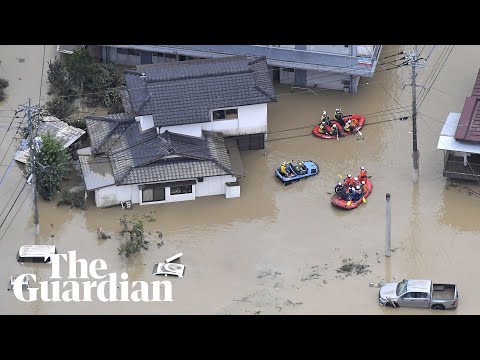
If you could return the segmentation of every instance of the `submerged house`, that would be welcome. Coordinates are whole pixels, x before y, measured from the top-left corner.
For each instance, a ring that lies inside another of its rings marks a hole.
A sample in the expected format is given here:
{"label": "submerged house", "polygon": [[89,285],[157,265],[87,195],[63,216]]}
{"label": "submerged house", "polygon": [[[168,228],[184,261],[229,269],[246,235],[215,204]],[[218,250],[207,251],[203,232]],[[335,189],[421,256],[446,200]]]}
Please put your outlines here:
{"label": "submerged house", "polygon": [[87,129],[91,140],[91,147],[78,151],[81,166],[87,190],[95,192],[95,204],[100,207],[116,205],[128,200],[133,203],[146,204],[191,200],[203,196],[224,194],[227,198],[241,196],[238,178],[245,175],[238,150],[264,149],[267,129],[267,104],[277,100],[265,58],[249,59],[242,55],[223,58],[138,66],[133,70],[125,70],[126,91],[122,94],[125,113],[102,116],[86,116]]}
{"label": "submerged house", "polygon": [[479,181],[480,177],[480,70],[479,72],[471,96],[466,99],[462,113],[450,113],[444,125],[438,141],[437,149],[444,150],[444,168],[443,175],[449,178]]}

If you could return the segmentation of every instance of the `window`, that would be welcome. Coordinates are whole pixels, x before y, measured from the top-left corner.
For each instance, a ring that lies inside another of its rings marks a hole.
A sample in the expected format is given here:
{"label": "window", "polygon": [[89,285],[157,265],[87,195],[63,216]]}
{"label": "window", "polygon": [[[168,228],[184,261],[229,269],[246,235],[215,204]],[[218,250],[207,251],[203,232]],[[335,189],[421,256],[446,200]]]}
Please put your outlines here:
{"label": "window", "polygon": [[132,49],[128,49],[128,55],[140,56],[140,50]]}
{"label": "window", "polygon": [[294,69],[292,68],[283,68],[282,70],[286,72],[294,72]]}
{"label": "window", "polygon": [[176,59],[176,55],[175,54],[171,54],[165,53],[165,58],[167,58]]}
{"label": "window", "polygon": [[170,195],[186,194],[191,193],[192,193],[192,185],[185,185],[181,186],[176,186],[170,187]]}
{"label": "window", "polygon": [[142,190],[142,201],[143,203],[160,201],[164,201],[165,199],[165,189],[166,188],[157,186],[155,187],[147,187],[143,189]]}
{"label": "window", "polygon": [[128,49],[122,48],[117,48],[117,54],[126,54],[124,55],[128,54]]}
{"label": "window", "polygon": [[203,177],[200,177],[196,180],[199,182],[203,182],[204,181]]}
{"label": "window", "polygon": [[424,299],[428,297],[428,293],[424,292],[417,292],[416,294],[416,298]]}
{"label": "window", "polygon": [[402,296],[403,299],[408,299],[415,298],[415,293],[411,292],[409,292]]}
{"label": "window", "polygon": [[238,119],[238,110],[237,108],[234,108],[230,109],[216,110],[212,111],[212,119],[213,121],[217,120],[221,120]]}
{"label": "window", "polygon": [[152,56],[160,57],[164,57],[164,54],[159,52],[154,52],[153,51]]}

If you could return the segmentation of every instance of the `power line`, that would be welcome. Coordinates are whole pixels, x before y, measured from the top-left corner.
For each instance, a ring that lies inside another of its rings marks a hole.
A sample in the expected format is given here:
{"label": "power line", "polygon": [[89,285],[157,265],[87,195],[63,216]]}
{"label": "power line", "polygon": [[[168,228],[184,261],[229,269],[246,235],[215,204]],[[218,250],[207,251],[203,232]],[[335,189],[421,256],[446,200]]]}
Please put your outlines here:
{"label": "power line", "polygon": [[[16,217],[18,213],[22,207],[25,202],[25,201],[28,197],[28,191],[26,196],[18,208],[16,212],[12,218],[5,231],[2,235],[0,239],[0,241],[1,241],[8,231],[9,228],[13,222],[13,221]],[[1,225],[0,227],[1,229]],[[12,208],[13,210],[13,207]],[[8,217],[8,214],[7,215]],[[3,223],[2,224],[3,226]]]}
{"label": "power line", "polygon": [[24,189],[27,184],[27,182],[25,182],[21,190],[18,194],[15,200],[7,213],[5,217],[0,225],[0,229],[1,229],[3,225],[8,217],[8,216],[14,207],[16,202],[17,202],[20,195]]}
{"label": "power line", "polygon": [[[90,164],[111,163],[109,157],[137,146],[138,146],[144,143],[137,143],[137,144],[117,150],[113,153],[109,155],[96,156],[96,160],[92,161],[89,161],[89,165]],[[273,139],[267,139],[266,142],[276,141],[301,137],[309,136],[313,136],[311,132],[305,134],[295,135],[286,137],[282,137]],[[390,122],[397,121],[404,121],[405,117],[398,118],[390,119],[387,120],[379,121],[372,123],[365,123],[362,127],[373,125]],[[131,160],[150,159],[156,156],[137,156],[139,157],[131,156],[122,156],[122,160]],[[195,147],[204,149],[204,147],[200,145],[190,144],[187,146],[195,148]],[[221,149],[223,148],[215,146],[214,149]],[[82,156],[90,156],[88,155],[79,155]],[[301,127],[297,129],[305,128]],[[291,129],[296,129],[295,127]]]}

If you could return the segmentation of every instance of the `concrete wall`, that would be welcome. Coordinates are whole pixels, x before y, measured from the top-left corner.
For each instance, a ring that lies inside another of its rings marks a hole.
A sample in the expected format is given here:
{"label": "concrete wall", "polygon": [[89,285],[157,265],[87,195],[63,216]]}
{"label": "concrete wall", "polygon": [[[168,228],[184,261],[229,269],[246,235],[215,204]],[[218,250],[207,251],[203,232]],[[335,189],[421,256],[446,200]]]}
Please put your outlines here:
{"label": "concrete wall", "polygon": [[351,55],[351,46],[355,47],[357,45],[348,45],[348,47],[345,47],[345,45],[307,45],[306,48],[307,51],[318,52],[327,53],[338,54],[347,55]]}
{"label": "concrete wall", "polygon": [[242,106],[238,107],[238,119],[206,122],[204,123],[169,126],[163,127],[159,130],[162,133],[167,130],[176,133],[200,137],[202,130],[222,132],[226,136],[233,136],[250,134],[265,133],[267,130],[267,104],[257,104],[255,105]]}
{"label": "concrete wall", "polygon": [[[350,75],[328,72],[323,72],[308,70],[307,73],[307,79],[306,86],[311,87],[315,86],[322,89],[344,90],[345,85],[343,81],[350,81],[351,79]],[[295,76],[294,72],[289,72],[282,70],[280,72],[280,83],[292,84]],[[354,82],[354,91],[356,91],[356,85],[358,85],[358,81],[359,77],[356,77],[356,82]]]}
{"label": "concrete wall", "polygon": [[[193,200],[197,197],[205,196],[226,194],[226,182],[236,182],[236,177],[229,175],[224,176],[205,177],[203,182],[199,182],[195,185],[192,185],[192,193],[172,195],[170,193],[170,187],[165,187],[165,201],[144,203],[140,205],[156,204],[163,203],[183,201]],[[142,193],[138,185],[109,186],[95,190],[95,202],[97,207],[105,207],[117,205],[124,201],[130,200],[134,204],[140,204],[141,202]],[[237,191],[239,197],[239,188]]]}
{"label": "concrete wall", "polygon": [[226,194],[226,187],[225,183],[230,182],[236,182],[236,177],[229,175],[223,176],[217,176],[204,178],[204,182],[197,182],[196,187],[196,197],[215,195]]}
{"label": "concrete wall", "polygon": [[131,200],[133,204],[134,203],[139,203],[139,196],[138,185],[130,185],[116,186],[112,185],[112,186],[105,187],[95,190],[95,202],[98,207],[105,207],[109,206],[118,205],[123,201]]}

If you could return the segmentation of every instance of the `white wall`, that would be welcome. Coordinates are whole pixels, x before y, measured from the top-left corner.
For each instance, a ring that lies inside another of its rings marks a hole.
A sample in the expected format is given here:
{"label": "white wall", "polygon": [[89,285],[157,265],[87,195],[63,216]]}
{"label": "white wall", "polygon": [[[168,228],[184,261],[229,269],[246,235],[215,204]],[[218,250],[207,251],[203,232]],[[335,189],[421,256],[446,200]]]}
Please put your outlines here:
{"label": "white wall", "polygon": [[225,182],[236,182],[236,177],[229,175],[224,176],[205,177],[203,182],[197,182],[196,187],[196,197],[215,195],[226,194],[226,187]]}
{"label": "white wall", "polygon": [[138,185],[127,185],[117,186],[113,185],[111,186],[105,187],[95,190],[95,201],[97,207],[104,207],[108,206],[119,205],[123,201],[131,200],[133,204],[134,203],[139,203],[138,189]]}
{"label": "white wall", "polygon": [[161,127],[160,132],[162,133],[167,130],[171,132],[200,137],[202,130],[222,132],[224,136],[232,136],[263,133],[267,131],[267,103],[261,104],[242,106],[238,107],[238,120],[233,120],[212,121],[203,123]]}
{"label": "white wall", "polygon": [[357,56],[371,57],[373,54],[373,45],[357,45]]}
{"label": "white wall", "polygon": [[[197,197],[205,196],[226,194],[226,182],[236,182],[236,176],[226,175],[222,176],[205,177],[204,181],[192,186],[192,193],[173,195],[170,194],[170,187],[165,187],[165,201],[144,203],[140,205],[156,204],[183,201],[193,200]],[[139,204],[141,199],[141,191],[138,185],[109,186],[95,190],[95,202],[97,207],[104,207],[118,205],[123,201],[131,200],[132,204]]]}
{"label": "white wall", "polygon": [[308,51],[317,52],[328,53],[346,55],[350,55],[351,53],[351,47],[356,45],[348,45],[348,47],[345,47],[345,45],[306,45],[307,52]]}

